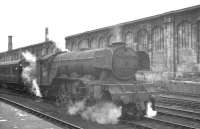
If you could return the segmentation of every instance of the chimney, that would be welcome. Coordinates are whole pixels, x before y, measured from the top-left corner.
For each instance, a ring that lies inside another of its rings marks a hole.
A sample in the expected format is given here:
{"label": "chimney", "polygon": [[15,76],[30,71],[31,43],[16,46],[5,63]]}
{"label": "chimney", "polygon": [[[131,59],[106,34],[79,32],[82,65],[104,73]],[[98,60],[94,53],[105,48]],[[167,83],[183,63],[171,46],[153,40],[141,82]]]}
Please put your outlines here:
{"label": "chimney", "polygon": [[12,42],[12,37],[14,36],[8,36],[8,51],[12,50],[13,45]]}
{"label": "chimney", "polygon": [[48,35],[49,31],[48,33],[48,27],[46,27],[45,30],[45,41],[49,41]]}

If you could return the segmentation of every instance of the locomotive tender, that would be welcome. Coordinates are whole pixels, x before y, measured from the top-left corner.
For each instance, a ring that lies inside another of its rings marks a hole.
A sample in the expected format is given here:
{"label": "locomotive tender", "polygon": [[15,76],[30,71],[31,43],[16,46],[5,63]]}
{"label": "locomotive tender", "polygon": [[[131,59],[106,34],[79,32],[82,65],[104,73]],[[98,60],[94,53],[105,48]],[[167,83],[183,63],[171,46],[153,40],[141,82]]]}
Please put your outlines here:
{"label": "locomotive tender", "polygon": [[[141,53],[137,53],[132,49],[128,47],[123,43],[120,42],[108,48],[104,48],[89,50],[73,52],[59,52],[55,54],[45,56],[45,57],[40,59],[36,61],[37,67],[35,73],[37,80],[44,98],[53,99],[55,100],[56,104],[62,106],[70,104],[71,102],[75,102],[80,101],[85,99],[88,105],[93,104],[101,101],[105,101],[112,102],[118,105],[122,106],[122,115],[140,116],[138,117],[144,116],[147,106],[147,102],[151,102],[154,107],[154,100],[152,96],[147,91],[145,88],[144,83],[140,83],[136,81],[135,74],[142,66],[140,57]],[[17,61],[13,63],[9,63],[0,65],[0,69],[6,66],[11,71],[6,74],[0,73],[0,78],[1,83],[6,83],[10,82],[19,84],[23,83],[20,75],[22,71],[24,62],[22,61]],[[6,78],[5,76],[10,76],[10,78]],[[13,81],[11,77],[16,77],[13,79]]]}

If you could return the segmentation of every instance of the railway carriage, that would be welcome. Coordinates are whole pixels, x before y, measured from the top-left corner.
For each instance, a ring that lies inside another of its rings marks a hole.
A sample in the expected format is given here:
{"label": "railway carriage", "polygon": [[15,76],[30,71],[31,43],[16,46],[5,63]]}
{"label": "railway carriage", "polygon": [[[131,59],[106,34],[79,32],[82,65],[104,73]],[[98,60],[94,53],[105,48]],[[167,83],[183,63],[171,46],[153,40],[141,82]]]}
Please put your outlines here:
{"label": "railway carriage", "polygon": [[21,60],[17,60],[15,61],[1,62],[0,65],[0,81],[1,85],[8,88],[9,85],[6,84],[18,84],[20,84],[17,86],[15,85],[14,85],[15,87],[15,89],[22,88],[23,90],[22,86],[19,86],[20,85],[22,84],[23,83],[21,79],[21,75],[22,69],[20,66],[20,64]]}

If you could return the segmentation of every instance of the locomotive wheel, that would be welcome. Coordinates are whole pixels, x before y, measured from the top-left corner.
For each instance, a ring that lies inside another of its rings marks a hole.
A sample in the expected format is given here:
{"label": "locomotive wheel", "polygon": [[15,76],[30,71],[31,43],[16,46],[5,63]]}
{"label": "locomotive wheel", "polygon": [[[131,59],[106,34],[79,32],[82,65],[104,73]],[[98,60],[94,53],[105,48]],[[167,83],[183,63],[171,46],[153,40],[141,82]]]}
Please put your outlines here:
{"label": "locomotive wheel", "polygon": [[122,118],[128,119],[137,118],[137,113],[138,111],[135,104],[133,103],[129,103],[131,104],[124,104],[122,107]]}
{"label": "locomotive wheel", "polygon": [[[137,103],[136,106],[137,109],[136,118],[137,119],[139,120],[143,118],[145,114],[146,105],[146,102],[140,102],[142,103]],[[144,105],[145,107],[143,107]]]}
{"label": "locomotive wheel", "polygon": [[66,107],[68,102],[69,102],[68,94],[66,88],[65,82],[63,81],[62,80],[60,84],[59,84],[56,96],[56,99],[55,104],[60,107]]}
{"label": "locomotive wheel", "polygon": [[102,97],[102,100],[107,101],[112,101],[112,98],[110,92],[108,90],[104,90],[106,91],[103,91],[102,95],[103,93]]}

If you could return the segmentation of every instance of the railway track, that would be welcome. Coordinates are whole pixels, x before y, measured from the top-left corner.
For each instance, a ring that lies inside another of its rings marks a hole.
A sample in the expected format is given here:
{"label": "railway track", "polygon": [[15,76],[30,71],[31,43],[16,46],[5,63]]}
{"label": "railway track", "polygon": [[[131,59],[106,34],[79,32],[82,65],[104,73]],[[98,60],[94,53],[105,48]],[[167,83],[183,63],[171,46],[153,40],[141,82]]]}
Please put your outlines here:
{"label": "railway track", "polygon": [[25,111],[35,115],[46,120],[51,122],[54,123],[54,124],[66,129],[84,129],[80,127],[71,123],[67,122],[55,117],[42,112],[36,110],[30,107],[25,106],[21,104],[8,99],[1,96],[0,97],[0,101],[2,101],[17,107]]}
{"label": "railway track", "polygon": [[200,99],[197,97],[180,96],[171,95],[161,95],[157,96],[157,102],[164,104],[175,105],[182,106],[194,109],[200,109]]}
{"label": "railway track", "polygon": [[163,105],[156,105],[156,110],[158,111],[158,115],[156,117],[152,118],[145,118],[141,121],[126,121],[126,123],[132,125],[137,128],[141,129],[200,129],[200,111],[195,111],[186,109],[179,107]]}
{"label": "railway track", "polygon": [[176,107],[172,106],[162,105],[156,105],[156,110],[161,114],[167,114],[175,116],[179,116],[179,117],[191,119],[197,121],[199,121],[200,124],[200,111],[191,110],[185,109],[181,107],[177,107],[176,105]]}
{"label": "railway track", "polygon": [[[158,114],[156,117],[152,118],[144,118],[144,119],[140,121],[128,120],[122,120],[122,122],[128,125],[128,126],[132,128],[143,129],[200,129],[200,111],[187,110],[187,109],[175,106],[167,106],[167,104],[165,105],[157,104],[156,107],[157,112],[158,110]],[[0,100],[4,101],[11,104],[19,107],[26,111],[34,114],[51,122],[66,128],[69,129],[80,129],[82,128],[72,124],[71,124],[56,118],[48,115],[39,111],[30,108],[22,105],[18,103],[11,101],[5,98],[0,97]]]}
{"label": "railway track", "polygon": [[159,115],[154,118],[144,118],[144,120],[138,121],[126,121],[126,123],[131,125],[139,129],[200,129],[199,122],[186,119],[182,118],[178,116],[173,116],[166,114],[157,114]]}
{"label": "railway track", "polygon": [[178,116],[174,116],[167,114],[163,114],[159,113],[155,118],[144,118],[144,120],[138,121],[126,121],[126,123],[131,125],[139,129],[200,129],[200,125],[198,121],[195,121],[188,119],[183,118]]}

